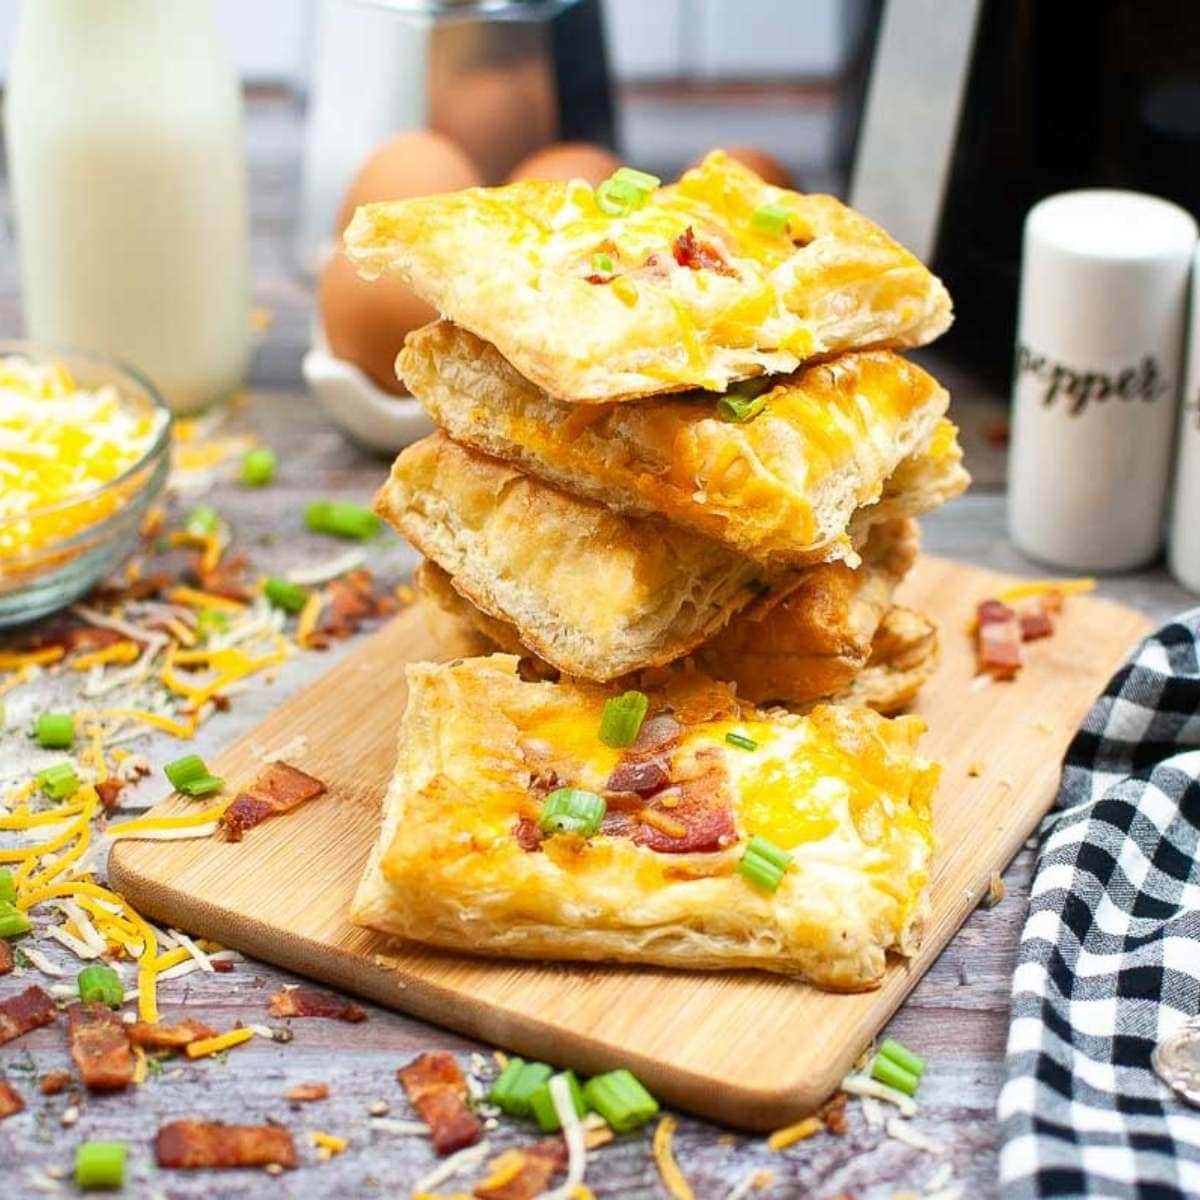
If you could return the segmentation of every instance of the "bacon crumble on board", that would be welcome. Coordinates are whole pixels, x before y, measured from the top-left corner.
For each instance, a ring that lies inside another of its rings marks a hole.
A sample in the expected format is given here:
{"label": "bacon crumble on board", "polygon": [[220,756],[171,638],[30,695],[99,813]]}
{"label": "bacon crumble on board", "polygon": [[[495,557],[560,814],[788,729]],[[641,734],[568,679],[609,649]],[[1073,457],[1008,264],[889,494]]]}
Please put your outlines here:
{"label": "bacon crumble on board", "polygon": [[1049,637],[1054,633],[1058,617],[1062,610],[1064,597],[1061,591],[1049,589],[1021,597],[1010,604],[993,597],[978,603],[976,615],[977,666],[980,671],[999,679],[1013,679],[1023,664],[1022,643]]}
{"label": "bacon crumble on board", "polygon": [[397,1072],[397,1077],[412,1104],[429,1127],[432,1144],[437,1155],[445,1155],[474,1144],[482,1134],[482,1125],[467,1105],[467,1086],[462,1072],[452,1055],[442,1052],[424,1053]]}
{"label": "bacon crumble on board", "polygon": [[477,1200],[532,1200],[544,1192],[555,1175],[566,1167],[567,1155],[565,1144],[561,1138],[548,1138],[527,1146],[508,1150],[494,1158],[488,1165],[491,1174],[476,1186],[473,1193]]}
{"label": "bacon crumble on board", "polygon": [[284,1099],[294,1103],[303,1103],[320,1101],[327,1099],[330,1093],[329,1085],[321,1082],[309,1082],[296,1085],[283,1093]]}
{"label": "bacon crumble on board", "polygon": [[129,1026],[127,1031],[130,1042],[145,1049],[160,1050],[182,1049],[192,1042],[217,1036],[217,1031],[199,1021],[189,1018],[175,1024],[138,1022]]}
{"label": "bacon crumble on board", "polygon": [[358,1004],[330,994],[311,989],[299,987],[282,990],[272,995],[269,1002],[269,1014],[275,1018],[307,1017],[331,1018],[353,1023],[364,1021],[367,1016],[366,1011]]}
{"label": "bacon crumble on board", "polygon": [[26,1107],[23,1099],[6,1079],[0,1076],[0,1121],[21,1111]]}
{"label": "bacon crumble on board", "polygon": [[282,761],[277,761],[269,764],[249,786],[238,795],[222,815],[218,823],[219,832],[229,841],[240,841],[245,832],[272,816],[288,812],[300,804],[324,794],[327,789],[323,782]]}
{"label": "bacon crumble on board", "polygon": [[96,1003],[88,1004],[77,1003],[68,1007],[68,1033],[71,1055],[87,1087],[94,1091],[120,1091],[132,1084],[136,1068],[136,1060],[132,1052],[127,1028],[118,1015],[104,1005]]}
{"label": "bacon crumble on board", "polygon": [[4,939],[0,939],[0,976],[10,974],[14,968],[14,960],[11,947],[8,941]]}
{"label": "bacon crumble on board", "polygon": [[43,989],[36,985],[32,985],[24,991],[0,1003],[0,1046],[34,1029],[53,1022],[57,1015],[53,1000]]}
{"label": "bacon crumble on board", "polygon": [[119,795],[124,786],[124,781],[114,776],[97,781],[94,786],[105,814],[111,814],[116,808]]}
{"label": "bacon crumble on board", "polygon": [[155,1140],[155,1155],[159,1168],[192,1169],[278,1166],[287,1169],[295,1168],[297,1160],[294,1141],[289,1130],[275,1126],[250,1126],[180,1120],[161,1126]]}

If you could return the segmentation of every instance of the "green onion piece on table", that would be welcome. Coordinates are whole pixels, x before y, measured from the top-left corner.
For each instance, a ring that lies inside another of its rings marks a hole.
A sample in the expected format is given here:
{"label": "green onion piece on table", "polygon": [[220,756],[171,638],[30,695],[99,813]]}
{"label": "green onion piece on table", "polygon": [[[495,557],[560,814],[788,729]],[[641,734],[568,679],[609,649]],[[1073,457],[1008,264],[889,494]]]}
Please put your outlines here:
{"label": "green onion piece on table", "polygon": [[123,1187],[127,1154],[127,1144],[120,1142],[108,1142],[92,1141],[82,1143],[77,1147],[75,1166],[75,1184],[82,1189],[116,1189]]}
{"label": "green onion piece on table", "polygon": [[310,503],[305,510],[305,523],[311,531],[357,540],[366,540],[378,533],[381,523],[379,517],[368,508],[348,502],[328,500],[319,500]]}
{"label": "green onion piece on table", "polygon": [[510,1096],[515,1082],[525,1065],[525,1060],[515,1056],[510,1058],[502,1071],[493,1082],[487,1097],[488,1101],[505,1111]]}
{"label": "green onion piece on table", "polygon": [[82,969],[79,973],[77,982],[80,998],[85,1003],[101,1003],[113,1008],[119,1007],[124,1001],[124,989],[119,976],[111,967],[97,964],[93,964]]}
{"label": "green onion piece on table", "polygon": [[248,451],[243,458],[241,477],[243,485],[251,487],[261,487],[271,484],[275,478],[277,463],[276,456],[273,450],[267,447],[260,447]]}
{"label": "green onion piece on table", "polygon": [[628,1070],[618,1069],[592,1078],[584,1085],[583,1092],[586,1103],[603,1118],[615,1132],[629,1132],[641,1126],[658,1112],[659,1106],[653,1097]]}
{"label": "green onion piece on table", "polygon": [[888,1037],[881,1044],[878,1050],[879,1055],[889,1059],[905,1070],[919,1078],[923,1075],[925,1068],[925,1060],[894,1039]]}
{"label": "green onion piece on table", "polygon": [[16,889],[14,879],[11,870],[7,868],[0,868],[0,904],[14,904],[16,899]]}
{"label": "green onion piece on table", "polygon": [[[550,1091],[550,1079],[530,1096],[530,1109],[541,1130],[546,1133],[556,1132],[562,1127]],[[569,1070],[560,1074],[566,1079],[568,1088],[576,1114],[582,1118],[588,1110],[582,1087],[573,1071]]]}
{"label": "green onion piece on table", "polygon": [[43,793],[51,799],[60,800],[70,796],[79,788],[79,782],[73,763],[59,763],[40,771],[36,777],[36,782]]}
{"label": "green onion piece on table", "polygon": [[890,1058],[879,1054],[873,1061],[871,1071],[872,1078],[909,1096],[914,1095],[919,1085],[919,1076],[901,1066]]}
{"label": "green onion piece on table", "polygon": [[612,258],[608,253],[598,252],[592,255],[591,264],[593,273],[611,275],[614,271],[614,263]]}
{"label": "green onion piece on table", "polygon": [[282,578],[268,578],[264,586],[264,593],[270,604],[290,614],[296,614],[303,608],[307,600],[308,592],[300,586]]}
{"label": "green onion piece on table", "polygon": [[602,713],[599,735],[600,741],[611,748],[625,748],[632,745],[637,738],[648,710],[649,701],[647,695],[639,691],[627,691],[621,695],[607,700]]}
{"label": "green onion piece on table", "polygon": [[766,891],[773,892],[777,890],[792,859],[792,855],[776,846],[766,839],[754,835],[749,841],[745,851],[738,864],[738,871],[752,883]]}
{"label": "green onion piece on table", "polygon": [[186,521],[186,529],[188,533],[199,536],[215,533],[218,528],[220,519],[216,510],[207,505],[201,505],[192,510]]}
{"label": "green onion piece on table", "polygon": [[67,749],[73,744],[75,735],[73,714],[68,713],[42,713],[38,718],[35,727],[35,735],[40,746],[47,749]]}
{"label": "green onion piece on table", "polygon": [[601,796],[583,789],[571,788],[559,788],[549,794],[543,803],[538,819],[538,823],[543,832],[549,835],[567,833],[590,837],[598,831],[606,813],[606,802]]}
{"label": "green onion piece on table", "polygon": [[195,779],[191,779],[179,786],[177,790],[193,798],[205,796],[220,790],[224,785],[224,779],[208,774]]}
{"label": "green onion piece on table", "polygon": [[196,754],[189,754],[168,763],[164,766],[164,773],[175,789],[182,791],[187,784],[209,776],[210,773],[202,758]]}
{"label": "green onion piece on table", "polygon": [[725,741],[729,744],[748,751],[752,751],[757,749],[758,743],[749,737],[743,734],[730,731],[725,736]]}
{"label": "green onion piece on table", "polygon": [[214,633],[222,633],[228,630],[230,623],[229,614],[216,609],[206,608],[200,610],[197,615],[197,628],[205,637],[210,636]]}
{"label": "green onion piece on table", "polygon": [[526,1117],[531,1115],[530,1099],[535,1092],[546,1083],[554,1072],[548,1064],[537,1062],[526,1062],[519,1060],[512,1060],[520,1065],[505,1082],[506,1071],[497,1081],[497,1086],[504,1082],[503,1088],[494,1087],[488,1098],[509,1116]]}
{"label": "green onion piece on table", "polygon": [[786,234],[792,217],[790,210],[781,204],[773,203],[762,206],[756,210],[752,217],[751,224],[755,230],[777,236]]}
{"label": "green onion piece on table", "polygon": [[649,173],[627,166],[622,166],[610,177],[613,181],[629,185],[646,194],[650,193],[661,185],[661,179]]}
{"label": "green onion piece on table", "polygon": [[32,927],[29,918],[12,903],[0,902],[0,938],[8,939],[18,937],[30,932]]}

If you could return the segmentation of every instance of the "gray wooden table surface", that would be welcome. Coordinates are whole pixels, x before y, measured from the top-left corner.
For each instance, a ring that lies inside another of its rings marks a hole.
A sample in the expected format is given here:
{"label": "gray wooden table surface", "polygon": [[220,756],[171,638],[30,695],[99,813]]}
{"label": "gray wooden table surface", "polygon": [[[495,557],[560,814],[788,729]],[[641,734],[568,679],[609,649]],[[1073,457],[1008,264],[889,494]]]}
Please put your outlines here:
{"label": "gray wooden table surface", "polygon": [[[435,1162],[425,1140],[373,1130],[368,1105],[385,1099],[393,1117],[411,1117],[394,1070],[420,1051],[491,1049],[402,1015],[371,1007],[368,1021],[355,1025],[315,1020],[294,1022],[295,1039],[285,1046],[257,1039],[226,1057],[167,1067],[129,1096],[81,1098],[78,1125],[65,1129],[60,1121],[69,1097],[41,1098],[32,1084],[37,1073],[68,1066],[62,1028],[42,1029],[0,1050],[0,1067],[30,1100],[29,1110],[0,1124],[4,1196],[26,1196],[54,1186],[44,1173],[67,1167],[81,1138],[120,1138],[132,1143],[130,1195],[180,1197],[346,1197],[404,1195]],[[1001,1081],[1009,989],[1034,856],[1026,848],[1006,871],[1007,896],[995,909],[975,912],[898,1013],[887,1030],[929,1060],[914,1127],[945,1147],[942,1156],[917,1151],[869,1127],[853,1104],[847,1136],[821,1135],[778,1155],[762,1140],[682,1117],[677,1141],[679,1161],[701,1200],[722,1197],[756,1168],[771,1171],[771,1182],[755,1196],[879,1198],[922,1190],[948,1161],[965,1197],[994,1195],[997,1153],[994,1107]],[[300,124],[288,103],[260,101],[249,110],[256,301],[270,309],[274,320],[253,365],[253,403],[235,419],[277,449],[282,467],[277,485],[258,493],[218,484],[210,497],[253,553],[255,565],[270,571],[331,553],[299,528],[302,503],[320,494],[365,500],[382,478],[388,463],[349,444],[306,396],[298,371],[312,313],[309,286],[291,271],[289,241],[295,205]],[[952,389],[977,487],[923,523],[927,549],[1008,572],[1041,573],[1012,548],[1004,528],[1003,455],[991,435],[1006,411],[1000,399],[981,393],[961,370],[927,353],[924,358]],[[300,1169],[277,1179],[256,1172],[154,1173],[149,1142],[161,1121],[187,1115],[245,1121],[278,1120],[301,1134],[318,1128],[350,1139],[346,1153],[321,1163],[305,1140]],[[219,1027],[265,1020],[267,996],[292,977],[263,963],[244,963],[229,975],[195,974],[160,988],[165,1019],[189,1010]],[[274,686],[252,689],[201,729],[196,748],[203,755],[232,739],[347,650],[293,659]],[[588,1180],[597,1197],[664,1195],[645,1135],[621,1138],[594,1154]],[[1102,580],[1099,592],[1162,618],[1194,602],[1159,568]],[[390,535],[374,548],[372,564],[384,581],[399,582],[414,563],[412,552]],[[11,254],[0,265],[0,333],[18,333],[19,307]],[[297,1111],[281,1097],[287,1086],[310,1079],[330,1082],[332,1098]],[[490,1135],[496,1150],[529,1139],[529,1134],[507,1121]],[[168,738],[149,737],[143,745],[156,765],[177,753]],[[39,977],[0,979],[0,998]],[[134,807],[156,799],[151,785],[131,797]],[[0,764],[14,752],[11,742],[0,743]]]}

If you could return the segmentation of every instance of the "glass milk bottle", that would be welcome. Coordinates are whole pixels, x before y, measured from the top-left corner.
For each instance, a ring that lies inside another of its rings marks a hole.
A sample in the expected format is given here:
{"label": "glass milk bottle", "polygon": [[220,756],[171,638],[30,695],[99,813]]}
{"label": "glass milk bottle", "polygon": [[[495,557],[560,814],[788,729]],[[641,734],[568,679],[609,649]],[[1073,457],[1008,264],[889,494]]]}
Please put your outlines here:
{"label": "glass milk bottle", "polygon": [[26,0],[21,12],[5,104],[6,134],[14,199],[27,335],[38,341],[93,350],[127,361],[148,376],[178,413],[194,411],[231,394],[243,380],[249,346],[248,238],[245,163],[240,88],[207,0]]}

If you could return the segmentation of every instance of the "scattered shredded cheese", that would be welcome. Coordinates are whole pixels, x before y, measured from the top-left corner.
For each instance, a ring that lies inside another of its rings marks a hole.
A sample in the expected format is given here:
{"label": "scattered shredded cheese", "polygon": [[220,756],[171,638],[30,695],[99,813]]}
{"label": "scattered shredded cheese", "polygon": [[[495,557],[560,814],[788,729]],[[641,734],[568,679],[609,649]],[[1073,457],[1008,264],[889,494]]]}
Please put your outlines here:
{"label": "scattered shredded cheese", "polygon": [[[431,1192],[447,1180],[470,1171],[487,1158],[491,1151],[490,1141],[485,1138],[474,1145],[452,1154],[414,1185],[413,1190],[414,1194],[418,1194]],[[543,1200],[549,1200],[548,1194]]]}
{"label": "scattered shredded cheese", "polygon": [[246,1028],[238,1028],[210,1038],[201,1039],[188,1043],[185,1048],[187,1056],[192,1059],[208,1056],[244,1043],[250,1040],[255,1036],[253,1030]]}
{"label": "scattered shredded cheese", "polygon": [[914,1116],[919,1110],[917,1103],[902,1092],[864,1075],[850,1074],[845,1077],[839,1086],[841,1090],[860,1097],[867,1096],[886,1101],[896,1106],[904,1117]]}
{"label": "scattered shredded cheese", "polygon": [[767,1142],[769,1148],[773,1151],[780,1151],[819,1132],[824,1128],[824,1124],[819,1117],[809,1116],[789,1126],[780,1129],[771,1134]]}
{"label": "scattered shredded cheese", "polygon": [[309,1136],[311,1141],[318,1151],[318,1156],[326,1159],[343,1152],[349,1144],[347,1139],[319,1131],[311,1131]]}
{"label": "scattered shredded cheese", "polygon": [[141,655],[141,647],[138,642],[131,640],[123,640],[94,651],[74,657],[69,664],[74,671],[85,671],[94,666],[116,663],[127,664],[134,662]]}
{"label": "scattered shredded cheese", "polygon": [[1086,593],[1094,590],[1096,586],[1096,579],[1089,577],[1078,578],[1031,580],[1023,582],[1001,591],[996,598],[1006,604],[1016,600],[1047,593],[1071,594]]}
{"label": "scattered shredded cheese", "polygon": [[684,1177],[673,1156],[672,1142],[676,1124],[675,1118],[667,1114],[660,1120],[653,1137],[653,1152],[659,1171],[667,1190],[674,1200],[694,1200],[693,1190]]}
{"label": "scattered shredded cheese", "polygon": [[562,1185],[558,1188],[546,1193],[544,1200],[569,1200],[576,1188],[582,1185],[586,1171],[587,1153],[583,1127],[577,1113],[566,1076],[562,1074],[556,1074],[550,1079],[548,1087],[554,1110],[559,1120],[568,1153],[567,1176]]}
{"label": "scattered shredded cheese", "polygon": [[61,645],[53,645],[38,650],[22,653],[14,653],[0,652],[0,670],[7,671],[19,671],[28,666],[42,665],[56,662],[64,657],[65,651]]}
{"label": "scattered shredded cheese", "polygon": [[940,1154],[943,1148],[941,1144],[915,1130],[900,1118],[893,1117],[888,1119],[886,1126],[886,1131],[889,1136],[915,1149],[934,1154]]}

